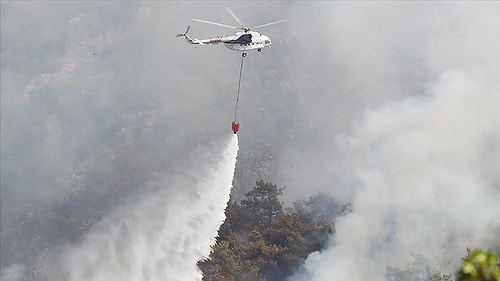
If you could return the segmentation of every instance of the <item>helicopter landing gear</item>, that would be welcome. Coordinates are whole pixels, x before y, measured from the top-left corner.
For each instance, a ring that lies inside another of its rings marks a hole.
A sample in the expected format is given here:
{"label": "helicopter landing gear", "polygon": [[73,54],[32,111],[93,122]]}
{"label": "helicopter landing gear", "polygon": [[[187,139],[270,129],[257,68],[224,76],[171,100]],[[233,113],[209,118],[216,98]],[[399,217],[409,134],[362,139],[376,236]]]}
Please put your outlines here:
{"label": "helicopter landing gear", "polygon": [[242,57],[246,57],[247,55],[244,51],[242,54]]}
{"label": "helicopter landing gear", "polygon": [[259,48],[259,49],[256,50],[258,51],[259,53],[263,50]]}

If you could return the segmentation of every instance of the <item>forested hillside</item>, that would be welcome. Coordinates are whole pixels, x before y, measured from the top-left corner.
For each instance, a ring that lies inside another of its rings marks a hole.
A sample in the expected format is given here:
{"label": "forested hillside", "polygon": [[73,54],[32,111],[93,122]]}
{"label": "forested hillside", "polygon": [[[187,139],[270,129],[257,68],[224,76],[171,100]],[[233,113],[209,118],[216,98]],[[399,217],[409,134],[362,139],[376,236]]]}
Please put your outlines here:
{"label": "forested hillside", "polygon": [[266,280],[283,281],[296,272],[310,253],[321,250],[325,247],[329,237],[334,231],[334,224],[335,218],[350,209],[348,204],[342,205],[326,194],[319,194],[304,201],[296,201],[293,207],[285,209],[279,198],[285,189],[261,180],[257,182],[255,187],[245,194],[245,198],[239,202],[229,202],[226,211],[226,220],[221,226],[216,244],[212,248],[211,256],[197,263],[203,272],[203,280],[217,281],[236,280],[249,281]]}

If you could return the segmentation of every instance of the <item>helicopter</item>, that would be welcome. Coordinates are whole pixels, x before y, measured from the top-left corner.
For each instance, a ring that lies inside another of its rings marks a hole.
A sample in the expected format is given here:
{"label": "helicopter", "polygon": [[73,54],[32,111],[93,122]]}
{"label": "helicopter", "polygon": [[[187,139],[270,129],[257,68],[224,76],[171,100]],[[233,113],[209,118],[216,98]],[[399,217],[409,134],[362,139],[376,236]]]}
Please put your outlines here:
{"label": "helicopter", "polygon": [[240,26],[239,27],[198,19],[193,19],[194,21],[230,28],[243,30],[234,35],[213,37],[208,39],[193,39],[187,34],[190,29],[189,24],[185,33],[175,35],[178,37],[184,37],[189,44],[204,45],[215,45],[221,43],[230,50],[242,52],[242,56],[245,57],[247,51],[254,50],[261,52],[264,47],[268,47],[272,45],[272,43],[269,37],[261,34],[252,30],[255,29],[279,23],[286,21],[286,19],[281,20],[257,26],[251,28],[245,25],[241,21],[232,10],[227,7],[225,8]]}

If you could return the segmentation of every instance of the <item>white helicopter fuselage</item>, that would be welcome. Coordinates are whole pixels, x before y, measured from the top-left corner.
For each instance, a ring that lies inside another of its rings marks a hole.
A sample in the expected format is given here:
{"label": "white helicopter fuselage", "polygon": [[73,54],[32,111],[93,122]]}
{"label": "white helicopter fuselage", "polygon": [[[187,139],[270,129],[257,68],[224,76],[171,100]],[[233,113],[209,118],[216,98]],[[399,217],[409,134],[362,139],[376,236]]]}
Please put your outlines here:
{"label": "white helicopter fuselage", "polygon": [[241,32],[237,33],[235,37],[239,38],[243,35],[251,34],[251,40],[247,41],[243,40],[235,43],[234,41],[224,42],[224,46],[231,50],[236,51],[240,51],[244,52],[250,50],[256,50],[261,51],[265,47],[271,47],[272,43],[269,37],[265,35],[261,35],[261,34],[257,32],[250,31],[248,32]]}
{"label": "white helicopter fuselage", "polygon": [[223,36],[215,37],[207,39],[193,39],[186,35],[185,35],[187,40],[190,44],[209,45],[213,45],[221,43],[230,50],[237,51],[245,52],[251,50],[257,50],[260,52],[264,47],[268,47],[272,45],[272,43],[269,37],[253,31],[248,31],[244,32],[239,32],[232,36]]}

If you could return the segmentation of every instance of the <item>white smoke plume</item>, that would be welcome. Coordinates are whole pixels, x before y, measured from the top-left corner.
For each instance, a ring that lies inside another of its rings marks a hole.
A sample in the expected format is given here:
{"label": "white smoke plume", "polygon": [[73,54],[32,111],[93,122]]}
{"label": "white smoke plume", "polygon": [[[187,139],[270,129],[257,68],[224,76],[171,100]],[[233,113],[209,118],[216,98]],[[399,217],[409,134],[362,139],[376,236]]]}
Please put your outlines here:
{"label": "white smoke plume", "polygon": [[[200,150],[201,155],[193,156],[188,165],[179,170],[175,177],[156,183],[158,191],[142,199],[140,203],[125,206],[96,225],[84,238],[82,244],[68,246],[47,272],[59,272],[58,279],[62,276],[68,280],[132,280],[136,281],[171,280],[201,280],[201,274],[196,265],[197,261],[209,255],[210,247],[215,241],[218,229],[225,218],[224,212],[230,194],[238,149],[237,135],[233,135],[226,143],[224,151],[218,156],[211,151]],[[179,191],[175,193],[168,192],[172,187]],[[168,185],[168,189],[161,188]]]}
{"label": "white smoke plume", "polygon": [[[335,148],[342,160],[337,171],[339,182],[350,182],[341,186],[352,194],[353,208],[351,213],[339,220],[329,246],[325,251],[310,255],[302,272],[291,280],[385,280],[386,265],[405,268],[411,264],[413,254],[422,255],[445,274],[454,273],[467,247],[498,249],[500,233],[500,179],[498,175],[500,164],[500,129],[498,68],[494,63],[499,57],[500,42],[493,34],[498,31],[498,18],[493,16],[493,11],[498,11],[498,5],[490,6],[450,5],[415,5],[413,12],[422,8],[426,15],[425,20],[408,17],[404,27],[417,30],[420,38],[407,48],[404,54],[418,58],[422,63],[415,69],[421,73],[420,80],[408,83],[421,83],[421,89],[415,87],[412,95],[385,101],[379,105],[368,107],[359,121],[353,122],[345,134],[337,134]],[[403,91],[394,86],[401,79],[394,75],[393,81],[371,91],[382,96],[378,91],[392,92]],[[400,64],[400,57],[382,53],[386,58],[382,68],[391,69]],[[390,14],[399,16],[412,10],[397,6]],[[367,15],[379,14],[368,9]],[[364,71],[360,69],[356,73],[363,75]]]}
{"label": "white smoke plume", "polygon": [[349,140],[349,145],[343,153],[347,170],[353,171],[352,177],[358,180],[358,190],[354,198],[353,211],[338,223],[337,230],[330,247],[325,252],[312,254],[306,264],[307,277],[303,280],[384,280],[385,265],[403,266],[409,262],[413,253],[421,254],[442,269],[452,273],[456,268],[467,247],[481,247],[486,249],[499,245],[500,223],[498,219],[500,212],[500,199],[498,171],[500,155],[499,145],[500,137],[499,116],[497,111],[500,100],[497,92],[476,81],[464,72],[458,71],[444,72],[435,83],[427,97],[409,98],[404,101],[390,103],[375,110],[366,112],[364,120],[355,125],[350,135],[339,138],[339,144]]}

